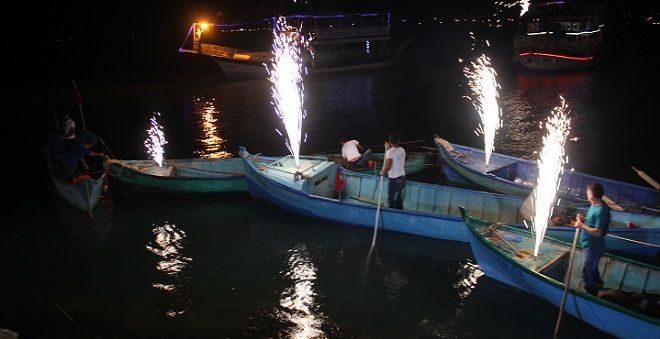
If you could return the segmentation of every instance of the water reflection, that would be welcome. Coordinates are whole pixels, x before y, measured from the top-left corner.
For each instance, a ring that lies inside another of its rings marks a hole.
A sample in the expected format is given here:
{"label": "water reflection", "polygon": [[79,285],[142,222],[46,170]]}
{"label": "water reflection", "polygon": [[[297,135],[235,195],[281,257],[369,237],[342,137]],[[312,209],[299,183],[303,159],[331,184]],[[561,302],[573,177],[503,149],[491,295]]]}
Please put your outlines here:
{"label": "water reflection", "polygon": [[158,225],[154,224],[153,233],[155,237],[154,243],[146,244],[146,249],[162,258],[156,265],[156,269],[164,273],[170,277],[171,283],[152,283],[153,288],[167,292],[166,293],[174,295],[177,301],[172,304],[166,314],[171,317],[175,317],[186,312],[190,306],[191,301],[186,290],[182,289],[180,282],[182,280],[181,273],[193,259],[180,254],[187,234],[182,230],[177,229],[176,225],[166,222],[162,225]]}
{"label": "water reflection", "polygon": [[477,264],[473,263],[468,259],[459,269],[457,273],[460,275],[460,280],[453,285],[458,292],[460,299],[465,300],[470,296],[473,290],[476,286],[479,278],[484,275]]}
{"label": "water reflection", "polygon": [[219,113],[215,105],[215,98],[194,97],[192,101],[193,109],[194,114],[199,118],[199,124],[201,128],[201,138],[195,140],[199,142],[202,149],[196,150],[193,152],[197,155],[204,158],[228,158],[233,155],[229,152],[225,151],[223,145],[226,141],[219,136],[218,126],[217,122]]}
{"label": "water reflection", "polygon": [[280,300],[280,305],[285,309],[281,315],[284,319],[293,323],[297,326],[290,334],[290,338],[322,338],[326,337],[325,333],[320,329],[323,322],[324,315],[318,310],[319,306],[314,299],[317,294],[314,290],[314,283],[317,277],[316,272],[317,269],[311,260],[305,245],[298,245],[294,248],[289,250],[290,256],[288,262],[288,270],[284,275],[292,280],[293,286],[289,287],[282,292]]}

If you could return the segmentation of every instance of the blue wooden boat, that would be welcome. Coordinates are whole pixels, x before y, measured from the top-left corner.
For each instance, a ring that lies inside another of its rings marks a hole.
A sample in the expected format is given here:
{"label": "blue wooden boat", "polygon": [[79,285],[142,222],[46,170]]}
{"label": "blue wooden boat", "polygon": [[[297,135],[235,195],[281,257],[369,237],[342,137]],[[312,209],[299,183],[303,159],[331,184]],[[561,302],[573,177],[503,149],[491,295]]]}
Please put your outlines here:
{"label": "blue wooden boat", "polygon": [[[444,164],[443,169],[445,174],[449,180],[476,185],[488,190],[509,195],[527,196],[532,192],[538,176],[538,167],[536,162],[497,153],[492,153],[488,169],[485,167],[483,150],[462,145],[452,144],[436,136],[435,141],[441,158]],[[564,171],[558,193],[559,198],[577,202],[586,202],[586,186],[593,181],[601,183],[608,198],[626,210],[640,212],[660,212],[660,192],[654,189],[605,178],[590,175],[574,171]]]}
{"label": "blue wooden boat", "polygon": [[[564,287],[564,275],[567,269],[571,248],[570,244],[549,238],[545,239],[541,247],[538,258],[533,256],[534,239],[527,233],[506,225],[498,225],[470,216],[462,209],[472,250],[481,270],[488,276],[511,286],[521,289],[539,297],[557,306],[561,303]],[[589,294],[584,291],[580,277],[583,260],[583,251],[577,248],[573,265],[572,278],[569,284],[569,291],[564,310],[575,317],[609,334],[624,338],[657,338],[660,333],[660,319]],[[660,268],[605,253],[600,262],[600,271],[604,281],[604,287],[626,292],[660,294]],[[547,334],[551,333],[552,329],[547,329]]]}
{"label": "blue wooden boat", "polygon": [[[302,157],[300,166],[303,170],[297,169],[291,157],[265,159],[258,156],[252,156],[243,148],[240,153],[244,160],[248,189],[253,196],[270,202],[292,212],[312,217],[360,227],[373,228],[378,198],[379,177],[347,170],[322,157]],[[417,182],[408,181],[405,189],[404,200],[404,210],[392,209],[385,207],[381,209],[381,229],[434,238],[461,241],[468,241],[463,226],[459,206],[465,206],[474,215],[511,224],[523,225],[523,218],[519,211],[524,199],[518,197]],[[613,212],[611,234],[623,231],[638,241],[657,241],[660,227],[660,219],[639,214]],[[606,245],[624,251],[639,250],[643,245],[609,237]],[[386,206],[388,181],[384,179],[380,203]],[[340,193],[335,191],[335,182],[338,174],[343,180],[344,186]],[[622,227],[629,219],[641,227],[632,231]],[[561,233],[567,227],[549,227]],[[651,249],[648,255],[655,258],[656,252]]]}
{"label": "blue wooden boat", "polygon": [[104,165],[110,176],[110,181],[113,186],[125,193],[158,194],[206,194],[236,192],[247,192],[247,187],[243,170],[242,158],[229,158],[227,159],[171,159],[165,160],[161,168],[152,160],[120,160],[114,159],[106,161]]}

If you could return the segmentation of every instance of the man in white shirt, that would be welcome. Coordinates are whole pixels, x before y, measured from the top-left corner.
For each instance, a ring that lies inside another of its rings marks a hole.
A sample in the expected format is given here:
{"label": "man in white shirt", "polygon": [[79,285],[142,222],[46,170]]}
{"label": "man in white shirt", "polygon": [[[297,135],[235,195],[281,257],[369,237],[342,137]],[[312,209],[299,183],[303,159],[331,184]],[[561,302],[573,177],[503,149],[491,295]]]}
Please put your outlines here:
{"label": "man in white shirt", "polygon": [[405,161],[406,153],[404,149],[399,146],[399,136],[395,133],[391,133],[385,145],[386,152],[385,155],[385,161],[382,169],[380,173],[381,176],[387,175],[389,179],[388,190],[388,204],[390,208],[403,209],[403,190],[406,184],[405,169]]}
{"label": "man in white shirt", "polygon": [[[340,139],[340,143],[342,146],[342,156],[345,162],[345,165],[349,165],[353,167],[365,167],[372,153],[371,149],[364,150],[357,140],[352,140],[348,141],[344,138]],[[360,151],[365,152],[360,155]]]}

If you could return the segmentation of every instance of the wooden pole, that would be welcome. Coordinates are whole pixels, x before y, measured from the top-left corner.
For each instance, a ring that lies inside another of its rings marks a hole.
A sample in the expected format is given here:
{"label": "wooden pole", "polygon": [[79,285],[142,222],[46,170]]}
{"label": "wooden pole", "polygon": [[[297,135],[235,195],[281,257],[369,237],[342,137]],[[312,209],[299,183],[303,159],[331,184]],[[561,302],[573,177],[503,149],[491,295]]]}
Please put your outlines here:
{"label": "wooden pole", "polygon": [[660,189],[660,184],[648,175],[643,171],[639,170],[633,166],[632,169],[644,180],[648,183],[654,188],[656,189]]}
{"label": "wooden pole", "polygon": [[381,205],[380,206],[381,201],[381,197],[383,184],[383,177],[385,177],[381,175],[380,177],[378,193],[376,213],[374,227],[374,235],[373,233],[371,248],[369,254],[374,249],[376,241],[379,217]]}
{"label": "wooden pole", "polygon": [[[79,98],[78,100],[78,106],[80,111],[82,126],[83,126],[83,130],[87,130],[86,128],[86,124],[85,122],[83,108],[82,106],[82,102]],[[73,85],[75,93],[78,97],[81,97],[80,96],[75,80],[72,80]]]}
{"label": "wooden pole", "polygon": [[569,261],[568,269],[565,276],[564,285],[564,289],[557,321],[555,326],[553,338],[557,339],[560,326],[563,314],[564,307],[567,296],[570,283],[575,252],[580,229],[576,227],[572,246]]}

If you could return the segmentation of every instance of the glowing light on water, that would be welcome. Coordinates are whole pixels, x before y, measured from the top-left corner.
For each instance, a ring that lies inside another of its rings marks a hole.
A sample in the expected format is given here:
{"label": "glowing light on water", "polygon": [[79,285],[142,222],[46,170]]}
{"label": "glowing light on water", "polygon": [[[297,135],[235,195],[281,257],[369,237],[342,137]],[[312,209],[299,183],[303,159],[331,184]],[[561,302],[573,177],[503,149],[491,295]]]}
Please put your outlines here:
{"label": "glowing light on water", "polygon": [[568,117],[569,109],[564,98],[560,96],[561,105],[553,109],[545,124],[547,130],[547,134],[543,139],[543,148],[538,159],[539,174],[536,186],[533,193],[534,214],[532,222],[535,235],[535,242],[534,255],[537,256],[540,245],[542,243],[547,226],[554,209],[555,203],[555,197],[561,182],[561,177],[564,167],[568,160],[565,154],[564,146],[570,132],[570,118]]}
{"label": "glowing light on water", "polygon": [[182,230],[178,229],[175,224],[165,222],[162,226],[155,223],[152,231],[155,237],[153,242],[146,245],[146,249],[150,252],[160,257],[160,261],[156,263],[156,269],[166,275],[167,283],[152,283],[153,287],[175,297],[175,301],[170,305],[170,309],[165,312],[169,317],[175,317],[183,314],[189,309],[192,302],[187,292],[181,285],[175,282],[183,280],[180,276],[183,271],[193,259],[182,255],[183,245],[187,234]]}
{"label": "glowing light on water", "polygon": [[499,96],[498,90],[500,86],[497,82],[496,78],[497,74],[491,64],[490,60],[486,55],[482,54],[475,62],[471,62],[470,67],[464,67],[464,74],[468,79],[468,83],[473,92],[473,96],[469,98],[480,116],[481,122],[476,132],[484,135],[485,166],[484,170],[486,170],[489,164],[489,160],[494,149],[494,140],[496,132],[502,125],[501,116],[501,110],[498,104],[497,100]]}
{"label": "glowing light on water", "polygon": [[288,288],[281,294],[280,305],[288,311],[282,313],[283,319],[296,325],[296,328],[290,336],[292,338],[322,338],[326,336],[321,329],[323,314],[318,311],[318,306],[315,301],[316,292],[314,290],[314,285],[316,278],[316,268],[309,258],[304,245],[300,245],[295,248],[289,250],[290,254],[286,276],[292,280],[294,285]]}
{"label": "glowing light on water", "polygon": [[161,113],[155,112],[150,121],[151,127],[147,130],[148,136],[144,143],[147,151],[153,160],[157,162],[160,167],[162,167],[163,157],[164,159],[164,145],[167,144],[162,126],[158,122],[156,118]]}
{"label": "glowing light on water", "polygon": [[225,140],[219,136],[218,125],[218,118],[219,112],[214,103],[215,99],[197,98],[193,98],[193,110],[200,118],[200,123],[203,134],[203,138],[199,139],[204,149],[195,151],[195,153],[204,158],[228,158],[232,156],[231,152],[224,151],[223,146]]}
{"label": "glowing light on water", "polygon": [[299,166],[299,155],[302,138],[302,122],[306,115],[303,105],[303,97],[304,89],[302,79],[302,67],[301,47],[304,43],[300,29],[287,25],[286,18],[280,16],[273,28],[273,58],[270,68],[266,66],[269,75],[268,80],[272,83],[271,90],[274,108],[277,115],[283,122],[288,138],[285,142],[286,146],[295,159],[296,165]]}

